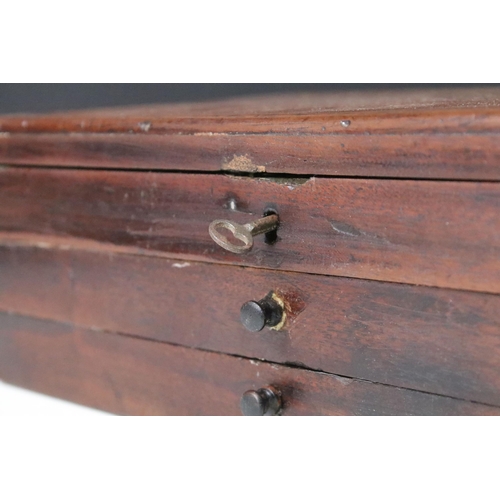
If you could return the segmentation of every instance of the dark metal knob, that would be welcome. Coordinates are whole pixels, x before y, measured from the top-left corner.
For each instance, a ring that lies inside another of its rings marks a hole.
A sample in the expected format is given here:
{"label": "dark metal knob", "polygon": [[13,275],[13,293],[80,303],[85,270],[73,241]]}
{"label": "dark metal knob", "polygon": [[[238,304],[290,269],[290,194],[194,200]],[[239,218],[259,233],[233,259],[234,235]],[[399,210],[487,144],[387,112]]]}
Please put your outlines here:
{"label": "dark metal knob", "polygon": [[243,395],[240,402],[240,408],[244,416],[272,416],[277,414],[281,408],[281,398],[279,392],[272,387],[265,387],[260,389],[246,391]]}
{"label": "dark metal knob", "polygon": [[249,301],[242,305],[240,312],[240,320],[247,330],[254,332],[262,330],[265,326],[274,327],[280,324],[283,319],[283,307],[274,297],[273,292],[270,292],[265,298],[259,301]]}

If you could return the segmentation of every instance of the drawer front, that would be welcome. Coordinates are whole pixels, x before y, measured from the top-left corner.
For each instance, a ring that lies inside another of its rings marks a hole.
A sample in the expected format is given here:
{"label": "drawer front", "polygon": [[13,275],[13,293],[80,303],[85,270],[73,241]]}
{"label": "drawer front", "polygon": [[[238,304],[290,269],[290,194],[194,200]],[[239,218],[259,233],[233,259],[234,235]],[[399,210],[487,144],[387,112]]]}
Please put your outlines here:
{"label": "drawer front", "polygon": [[239,401],[244,392],[270,386],[281,392],[282,415],[499,415],[500,409],[445,397],[427,394],[276,365],[132,338],[122,335],[79,329],[53,322],[0,313],[0,377],[7,382],[115,413],[129,415],[240,415]]}
{"label": "drawer front", "polygon": [[[62,238],[74,237],[113,245],[131,252],[148,252],[189,259],[240,265],[489,292],[500,293],[500,184],[489,183],[369,180],[312,178],[308,179],[256,179],[216,175],[163,174],[153,173],[74,171],[9,168],[0,171],[2,202],[0,206],[0,231],[57,235]],[[218,247],[208,234],[208,226],[214,219],[227,219],[242,223],[261,217],[265,209],[271,207],[277,209],[281,221],[275,245],[266,244],[262,236],[255,238],[254,248],[248,254],[235,254]]]}
{"label": "drawer front", "polygon": [[445,179],[500,180],[500,143],[497,124],[493,133],[479,134],[473,131],[467,134],[463,130],[437,135],[432,131],[417,131],[413,134],[387,134],[297,135],[247,135],[243,134],[153,135],[123,133],[119,134],[39,133],[29,134],[19,133],[3,136],[0,131],[0,162],[4,164],[36,165],[139,170],[264,172],[277,174],[314,175],[358,177]]}
{"label": "drawer front", "polygon": [[[310,368],[336,374],[491,404],[500,405],[500,297],[495,295],[314,275],[227,266],[131,255],[15,246],[0,247],[0,310],[47,318],[98,330],[114,331],[154,340]],[[247,332],[240,320],[240,308],[247,301],[261,299],[272,290],[285,300],[287,319],[281,331],[265,328],[259,332]]]}

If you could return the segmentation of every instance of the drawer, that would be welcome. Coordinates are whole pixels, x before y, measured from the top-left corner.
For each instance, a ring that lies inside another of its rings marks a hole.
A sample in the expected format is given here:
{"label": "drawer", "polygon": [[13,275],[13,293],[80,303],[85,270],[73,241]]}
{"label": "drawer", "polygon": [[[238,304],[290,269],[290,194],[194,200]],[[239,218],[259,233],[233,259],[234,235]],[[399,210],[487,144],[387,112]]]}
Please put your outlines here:
{"label": "drawer", "polygon": [[240,400],[245,392],[271,387],[279,394],[282,403],[280,414],[289,415],[500,415],[500,409],[447,397],[428,394],[277,365],[132,338],[122,335],[85,330],[50,321],[0,313],[0,377],[7,382],[115,413],[129,415],[241,415]]}
{"label": "drawer", "polygon": [[[88,245],[106,243],[118,250],[237,265],[489,292],[500,293],[500,184],[493,183],[410,181],[315,178],[253,178],[232,176],[7,168],[0,171],[2,202],[0,206],[0,232],[36,233],[39,242],[49,235],[65,238],[70,246],[73,237],[88,241]],[[208,234],[209,223],[218,218],[245,223],[260,217],[270,207],[279,212],[280,224],[277,243],[268,245],[262,236],[255,238],[254,248],[248,254],[235,254],[217,246]]]}
{"label": "drawer", "polygon": [[[495,295],[334,277],[209,264],[161,258],[66,249],[22,247],[19,241],[11,241],[11,246],[0,247],[0,310],[76,324],[97,331],[119,332],[137,337],[256,359],[263,359],[289,366],[299,367],[490,404],[500,404],[500,297]],[[246,301],[263,299],[271,290],[284,300],[287,318],[284,327],[278,331],[266,328],[259,332],[248,332],[240,322],[240,308]]]}

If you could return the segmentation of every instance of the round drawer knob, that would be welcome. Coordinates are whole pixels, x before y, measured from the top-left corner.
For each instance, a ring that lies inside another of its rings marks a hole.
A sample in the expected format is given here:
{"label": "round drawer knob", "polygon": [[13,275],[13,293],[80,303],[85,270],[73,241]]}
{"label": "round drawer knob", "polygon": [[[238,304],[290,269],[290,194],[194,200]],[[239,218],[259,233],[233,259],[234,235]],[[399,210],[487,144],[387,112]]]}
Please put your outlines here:
{"label": "round drawer knob", "polygon": [[248,301],[241,307],[240,314],[240,318],[242,323],[246,329],[252,332],[257,332],[263,329],[265,326],[274,327],[280,324],[283,319],[283,306],[273,298],[273,294],[271,291],[265,298],[259,301]]}
{"label": "round drawer knob", "polygon": [[240,408],[244,416],[272,416],[277,414],[281,408],[281,398],[277,390],[269,386],[259,389],[246,391],[243,395],[240,402]]}

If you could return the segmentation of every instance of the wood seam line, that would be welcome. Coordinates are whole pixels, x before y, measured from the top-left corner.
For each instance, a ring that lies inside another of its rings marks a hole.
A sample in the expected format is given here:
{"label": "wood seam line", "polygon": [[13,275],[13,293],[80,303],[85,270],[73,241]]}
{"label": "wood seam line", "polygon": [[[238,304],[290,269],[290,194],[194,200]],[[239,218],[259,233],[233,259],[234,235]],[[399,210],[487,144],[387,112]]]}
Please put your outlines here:
{"label": "wood seam line", "polygon": [[[67,326],[71,328],[76,328],[106,335],[116,335],[137,340],[157,343],[179,348],[190,349],[196,351],[209,353],[244,360],[255,361],[261,363],[310,372],[327,376],[332,376],[364,383],[374,384],[395,389],[414,392],[428,395],[441,397],[463,402],[495,408],[500,408],[500,405],[461,398],[453,396],[410,388],[354,377],[328,372],[290,363],[277,362],[235,354],[188,346],[181,344],[143,337],[133,334],[85,326],[74,323],[61,321],[8,311],[0,309],[0,314],[41,321]],[[0,323],[0,333],[1,331],[1,321]]]}
{"label": "wood seam line", "polygon": [[149,169],[133,168],[82,166],[50,165],[52,166],[31,164],[0,163],[0,169],[43,169],[49,171],[57,171],[59,170],[81,172],[112,172],[135,173],[146,174],[150,173],[163,174],[201,175],[208,176],[222,176],[253,179],[257,180],[262,179],[264,180],[281,179],[293,181],[294,179],[309,180],[314,178],[329,179],[344,179],[361,180],[411,182],[445,182],[499,184],[500,180],[491,179],[455,178],[411,177],[401,177],[342,175],[312,174],[297,174],[286,172],[281,173],[277,172],[259,173],[233,171],[224,169],[214,170],[203,170],[161,169],[155,168]]}
{"label": "wood seam line", "polygon": [[358,277],[324,274],[311,272],[277,269],[239,263],[219,262],[200,260],[188,255],[169,254],[165,252],[143,249],[138,250],[134,247],[116,245],[112,243],[104,243],[83,238],[70,237],[66,238],[58,236],[21,232],[17,233],[0,231],[0,248],[35,248],[46,250],[69,251],[91,253],[129,255],[138,258],[154,258],[178,261],[187,261],[205,265],[228,266],[232,268],[248,268],[281,273],[292,273],[296,275],[305,275],[329,277],[333,279],[360,280],[369,282],[384,283],[406,286],[421,287],[432,289],[454,291],[493,296],[498,296],[500,293],[459,288],[443,287],[393,281],[389,281]]}

